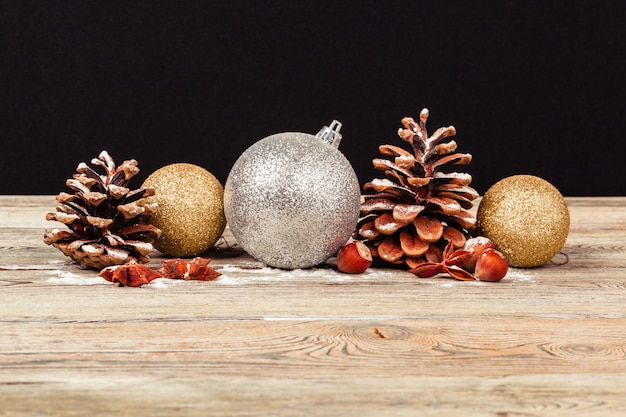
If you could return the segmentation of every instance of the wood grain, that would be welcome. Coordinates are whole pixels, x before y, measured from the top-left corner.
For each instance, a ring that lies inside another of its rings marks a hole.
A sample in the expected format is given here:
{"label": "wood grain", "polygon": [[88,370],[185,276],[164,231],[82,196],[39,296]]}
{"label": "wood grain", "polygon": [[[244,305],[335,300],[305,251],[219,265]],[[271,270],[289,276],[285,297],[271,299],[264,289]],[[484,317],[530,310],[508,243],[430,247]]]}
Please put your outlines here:
{"label": "wood grain", "polygon": [[[560,257],[542,267],[529,270],[514,269],[499,283],[461,282],[446,278],[419,279],[404,271],[374,268],[361,275],[338,274],[332,262],[310,270],[283,271],[266,268],[238,249],[209,254],[224,276],[213,282],[158,281],[142,288],[122,288],[99,279],[96,273],[73,266],[60,252],[42,243],[43,229],[55,226],[45,221],[45,212],[54,209],[53,196],[0,196],[0,416],[146,415],[155,416],[189,415],[368,416],[625,416],[626,412],[626,198],[567,198],[572,220],[570,234]],[[156,252],[151,264],[158,265],[162,258]]]}

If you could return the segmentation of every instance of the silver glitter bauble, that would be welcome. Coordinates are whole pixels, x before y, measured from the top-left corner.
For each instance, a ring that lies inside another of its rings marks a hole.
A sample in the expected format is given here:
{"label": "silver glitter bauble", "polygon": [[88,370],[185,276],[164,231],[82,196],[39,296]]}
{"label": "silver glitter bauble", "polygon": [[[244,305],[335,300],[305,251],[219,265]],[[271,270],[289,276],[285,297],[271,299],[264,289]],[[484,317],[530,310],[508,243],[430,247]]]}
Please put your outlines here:
{"label": "silver glitter bauble", "polygon": [[337,148],[341,136],[338,132],[341,126],[338,122],[334,121],[330,128],[325,126],[317,136],[296,132],[279,133],[260,140],[247,149],[236,161],[226,181],[224,195],[224,206],[227,222],[236,240],[247,253],[270,266],[285,269],[307,268],[320,264],[335,254],[346,242],[355,230],[360,210],[360,186],[356,175],[350,163]]}

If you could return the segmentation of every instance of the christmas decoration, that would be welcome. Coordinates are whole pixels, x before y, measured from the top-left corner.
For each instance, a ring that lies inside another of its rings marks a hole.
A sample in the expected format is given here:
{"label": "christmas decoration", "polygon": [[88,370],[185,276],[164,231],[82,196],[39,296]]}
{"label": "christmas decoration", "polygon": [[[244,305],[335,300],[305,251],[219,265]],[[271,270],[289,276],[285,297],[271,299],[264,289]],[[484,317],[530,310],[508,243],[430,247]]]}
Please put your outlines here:
{"label": "christmas decoration", "polygon": [[506,276],[508,269],[508,263],[502,253],[493,248],[489,248],[482,252],[478,257],[475,268],[474,276],[480,280],[485,281],[498,281]]}
{"label": "christmas decoration", "polygon": [[371,250],[361,241],[351,241],[342,247],[337,254],[337,266],[339,271],[346,273],[361,273],[368,269],[372,262]]}
{"label": "christmas decoration", "polygon": [[238,243],[253,257],[271,266],[285,269],[306,268],[322,263],[337,252],[350,237],[358,221],[360,198],[359,183],[353,168],[345,157],[337,148],[341,139],[339,122],[335,121],[328,127],[324,127],[316,136],[298,132],[287,132],[268,136],[249,147],[236,161],[225,184],[224,205],[229,227]]}
{"label": "christmas decoration", "polygon": [[117,283],[121,286],[137,287],[149,283],[153,280],[162,277],[160,273],[143,264],[139,264],[133,260],[122,265],[115,265],[104,268],[98,275],[110,282]]}
{"label": "christmas decoration", "polygon": [[444,273],[458,280],[470,281],[468,280],[498,281],[505,277],[508,270],[508,263],[502,254],[494,248],[491,242],[487,239],[482,237],[480,242],[472,242],[475,238],[467,240],[466,245],[461,249],[455,249],[453,242],[449,242],[444,250],[440,261],[429,261],[423,262],[408,271],[419,277],[424,278],[432,277],[439,274]]}
{"label": "christmas decoration", "polygon": [[223,233],[226,223],[223,206],[223,188],[219,181],[207,170],[199,166],[187,163],[176,163],[162,167],[151,174],[144,182],[143,187],[153,187],[156,191],[155,195],[145,199],[142,203],[151,204],[155,203],[159,204],[159,210],[150,217],[151,222],[162,230],[162,234],[154,243],[155,248],[167,255],[178,257],[190,257],[203,253],[214,245]]}
{"label": "christmas decoration", "polygon": [[45,230],[44,242],[55,247],[84,267],[98,269],[111,265],[118,265],[132,261],[147,262],[153,248],[151,243],[160,235],[160,230],[153,225],[144,223],[143,220],[157,210],[157,204],[136,205],[137,200],[154,194],[154,188],[142,188],[132,191],[127,187],[130,181],[139,171],[136,160],[126,160],[117,168],[107,151],[102,151],[98,157],[91,160],[92,164],[104,169],[104,175],[99,174],[82,161],[78,166],[77,173],[65,183],[74,193],[61,192],[56,198],[58,205],[55,212],[47,213],[46,219],[64,223],[70,230],[61,229]]}
{"label": "christmas decoration", "polygon": [[477,214],[477,229],[479,233],[492,240],[495,248],[502,252],[511,266],[525,268],[540,266],[554,257],[564,245],[569,232],[570,220],[568,207],[563,197],[557,189],[546,180],[530,175],[515,175],[501,180],[488,189],[480,203]]}
{"label": "christmas decoration", "polygon": [[398,136],[412,146],[412,153],[394,145],[380,145],[379,152],[394,159],[374,159],[373,164],[376,169],[384,172],[387,178],[374,180],[364,185],[365,196],[361,208],[361,217],[354,237],[363,241],[370,248],[375,259],[390,264],[403,265],[414,268],[425,262],[440,263],[445,259],[444,249],[450,244],[452,249],[463,247],[477,220],[469,211],[478,195],[470,185],[472,178],[470,174],[445,171],[450,166],[471,163],[471,154],[456,153],[457,143],[449,138],[457,133],[453,126],[439,128],[430,138],[425,126],[430,111],[422,109],[419,122],[410,117],[402,119],[403,128],[399,129]]}
{"label": "christmas decoration", "polygon": [[206,281],[215,279],[222,275],[209,265],[211,259],[197,257],[190,261],[186,261],[182,259],[168,259],[162,261],[162,268],[155,270],[145,265],[132,260],[122,265],[115,265],[104,268],[100,271],[99,276],[110,282],[117,283],[121,286],[137,287],[147,284],[156,279],[160,278],[194,280],[201,280]]}
{"label": "christmas decoration", "polygon": [[181,259],[173,259],[163,260],[162,263],[163,267],[158,272],[165,278],[191,280],[201,280],[206,281],[215,279],[222,275],[213,268],[208,265],[212,259],[206,258],[196,257],[190,261],[186,261]]}
{"label": "christmas decoration", "polygon": [[487,238],[481,236],[468,239],[463,249],[469,252],[470,254],[469,258],[463,263],[462,268],[470,272],[476,270],[476,265],[478,258],[485,250],[494,248],[493,242]]}

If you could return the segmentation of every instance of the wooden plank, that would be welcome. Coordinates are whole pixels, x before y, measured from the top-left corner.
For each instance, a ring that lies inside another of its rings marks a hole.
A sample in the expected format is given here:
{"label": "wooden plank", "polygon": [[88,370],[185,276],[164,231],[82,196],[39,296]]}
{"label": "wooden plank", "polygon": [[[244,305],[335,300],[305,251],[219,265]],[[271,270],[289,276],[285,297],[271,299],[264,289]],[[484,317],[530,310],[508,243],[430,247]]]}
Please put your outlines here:
{"label": "wooden plank", "polygon": [[626,397],[622,388],[626,383],[625,375],[583,375],[571,374],[564,378],[558,375],[511,375],[499,378],[485,378],[477,376],[442,377],[438,376],[393,378],[380,377],[331,379],[289,378],[223,378],[182,368],[166,369],[138,373],[135,369],[103,378],[101,370],[75,369],[24,375],[24,379],[2,386],[1,416],[43,415],[50,416],[79,416],[92,415],[169,417],[174,416],[320,416],[337,415],[349,417],[372,416],[487,417],[594,417],[621,416],[626,408]]}
{"label": "wooden plank", "polygon": [[[626,197],[567,198],[572,219],[570,234],[563,252],[567,257],[531,270],[515,269],[500,283],[464,282],[441,278],[419,279],[404,271],[374,268],[361,275],[338,274],[332,263],[308,270],[286,271],[267,268],[238,250],[211,254],[213,265],[225,274],[212,283],[160,280],[141,288],[121,288],[97,278],[97,273],[76,268],[58,251],[42,243],[43,230],[55,225],[45,221],[45,212],[55,209],[53,196],[0,196],[0,416],[27,415],[228,415],[457,416],[622,416],[626,407],[626,232]],[[163,258],[156,252],[150,265],[157,266]]]}
{"label": "wooden plank", "polygon": [[[83,286],[61,285],[51,282],[28,281],[34,278],[53,280],[60,275],[52,271],[27,271],[31,276],[4,277],[1,319],[37,318],[96,319],[107,317],[114,319],[148,319],[154,317],[170,317],[178,319],[197,318],[325,318],[377,317],[398,318],[447,317],[589,317],[626,318],[626,280],[623,276],[613,279],[565,282],[560,274],[509,283],[463,283],[447,279],[418,280],[410,275],[397,277],[393,274],[377,275],[373,272],[369,279],[354,280],[332,283],[324,276],[305,279],[301,277],[265,279],[240,278],[244,283],[222,284],[218,281],[208,283],[169,281],[162,287],[153,284],[144,288],[121,288],[111,284]],[[233,274],[225,278],[236,282]],[[615,274],[623,272],[613,269]]]}
{"label": "wooden plank", "polygon": [[525,326],[526,319],[469,319],[461,318],[394,320],[353,319],[317,320],[188,320],[156,318],[151,320],[103,320],[28,320],[3,321],[0,333],[0,368],[18,370],[28,367],[41,370],[94,368],[116,373],[134,369],[138,372],[167,367],[184,368],[216,376],[270,378],[278,375],[282,378],[332,378],[356,377],[472,376],[479,370],[482,377],[502,377],[512,374],[626,374],[626,340],[623,336],[626,319],[542,319],[540,328]]}
{"label": "wooden plank", "polygon": [[626,407],[626,367],[623,331],[625,320],[608,320],[545,319],[537,329],[528,329],[525,320],[489,320],[489,332],[485,332],[485,320],[444,319],[405,320],[396,322],[359,320],[343,321],[160,321],[145,322],[119,321],[29,323],[21,329],[18,323],[2,323],[0,381],[2,415],[35,415],[39,408],[44,415],[203,415],[210,409],[212,415],[324,415],[331,409],[340,415],[413,415],[418,409],[421,415],[448,416],[468,415],[485,416],[596,416],[619,415]]}

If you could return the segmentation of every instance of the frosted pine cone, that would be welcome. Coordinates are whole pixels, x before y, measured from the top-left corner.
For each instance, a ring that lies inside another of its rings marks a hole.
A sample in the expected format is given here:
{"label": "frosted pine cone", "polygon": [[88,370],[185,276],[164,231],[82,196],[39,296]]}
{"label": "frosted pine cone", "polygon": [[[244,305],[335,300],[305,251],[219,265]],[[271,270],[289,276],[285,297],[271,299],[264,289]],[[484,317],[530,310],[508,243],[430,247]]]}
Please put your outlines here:
{"label": "frosted pine cone", "polygon": [[106,266],[123,264],[131,261],[148,262],[153,242],[162,232],[154,226],[141,221],[158,209],[156,204],[137,205],[136,201],[144,197],[154,195],[154,188],[130,190],[127,186],[131,178],[139,172],[136,160],[126,160],[118,168],[106,151],[102,151],[98,158],[92,159],[91,163],[104,169],[106,174],[100,175],[83,162],[78,165],[76,174],[65,183],[74,193],[61,192],[56,199],[58,203],[55,212],[47,213],[46,219],[64,223],[69,229],[54,229],[45,231],[44,242],[55,247],[81,265],[88,268],[101,269]]}
{"label": "frosted pine cone", "polygon": [[453,126],[439,128],[432,136],[428,137],[426,123],[429,113],[427,109],[422,109],[419,123],[409,117],[402,119],[403,127],[397,132],[401,139],[411,144],[413,153],[392,145],[381,145],[378,152],[394,160],[378,158],[372,161],[376,169],[384,172],[387,178],[374,180],[364,185],[365,199],[361,206],[361,217],[354,237],[364,241],[371,250],[374,257],[385,262],[412,268],[426,261],[437,262],[442,261],[442,253],[448,242],[460,249],[477,221],[469,211],[478,195],[470,185],[472,178],[468,173],[447,172],[441,171],[449,166],[470,164],[472,158],[470,154],[455,153],[457,146],[456,141],[449,139],[457,133]]}

